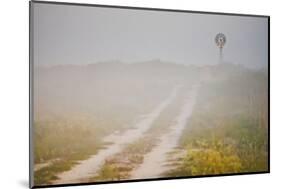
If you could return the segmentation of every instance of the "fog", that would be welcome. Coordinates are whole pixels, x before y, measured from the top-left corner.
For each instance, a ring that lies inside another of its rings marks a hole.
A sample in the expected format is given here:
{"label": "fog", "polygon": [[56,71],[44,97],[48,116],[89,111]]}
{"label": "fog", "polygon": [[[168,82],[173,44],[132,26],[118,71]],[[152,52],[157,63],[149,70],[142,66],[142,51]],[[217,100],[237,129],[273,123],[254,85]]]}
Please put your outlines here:
{"label": "fog", "polygon": [[[33,3],[34,22],[32,47],[33,73],[33,119],[32,126],[34,166],[34,184],[38,186],[45,185],[140,179],[244,173],[251,172],[264,172],[268,170],[268,63],[267,18],[167,12],[73,6]],[[224,60],[219,61],[219,48],[215,45],[214,36],[220,32],[225,33],[227,40],[223,53]]]}
{"label": "fog", "polygon": [[224,53],[225,61],[229,61],[236,64],[242,64],[248,67],[255,68],[260,68],[267,67],[268,47],[268,26],[266,17],[247,17],[237,16],[184,13],[159,11],[137,10],[76,6],[68,6],[48,4],[34,4],[34,56],[35,64],[42,65],[73,64],[87,64],[108,61],[117,60],[128,63],[146,61],[156,59],[181,64],[209,65],[217,63],[219,50],[215,44],[214,39],[216,34],[220,32],[225,34],[227,38],[227,42],[224,49]]}
{"label": "fog", "polygon": [[[243,66],[228,63],[199,67],[171,63],[156,60],[146,62],[129,64],[117,62],[112,62],[84,65],[59,65],[48,67],[34,67],[34,113],[35,123],[34,127],[35,137],[35,183],[40,184],[48,183],[55,184],[73,183],[166,177],[173,176],[194,176],[202,174],[227,173],[238,173],[244,169],[252,171],[262,171],[267,170],[267,166],[268,92],[268,79],[267,70],[254,71]],[[220,170],[222,165],[206,161],[201,154],[195,154],[192,159],[212,164],[214,171],[205,172],[200,163],[192,162],[186,154],[193,154],[193,150],[208,154],[211,149],[222,144],[228,146],[220,150],[221,156],[235,160],[234,164],[227,164],[228,160],[222,163],[224,168]],[[65,166],[62,171],[57,171],[56,166]],[[67,161],[70,157],[72,161],[80,163],[73,164]],[[191,166],[195,166],[198,171],[192,172]],[[185,166],[186,159],[192,164]],[[211,146],[205,152],[206,144]],[[250,157],[244,155],[245,149]],[[203,146],[199,146],[201,139]],[[252,163],[258,161],[258,165]]]}
{"label": "fog", "polygon": [[198,76],[199,72],[198,68],[192,67],[186,68],[185,66],[157,61],[134,64],[128,64],[112,62],[87,65],[68,65],[48,67],[36,67],[34,77],[35,81],[34,85],[35,89],[35,111],[39,118],[43,118],[51,114],[56,114],[69,116],[68,113],[79,115],[81,114],[90,115],[93,117],[108,113],[121,113],[122,109],[128,113],[132,113],[136,111],[144,112],[149,110],[164,99],[175,86],[182,83],[187,84],[192,82],[199,78]]}

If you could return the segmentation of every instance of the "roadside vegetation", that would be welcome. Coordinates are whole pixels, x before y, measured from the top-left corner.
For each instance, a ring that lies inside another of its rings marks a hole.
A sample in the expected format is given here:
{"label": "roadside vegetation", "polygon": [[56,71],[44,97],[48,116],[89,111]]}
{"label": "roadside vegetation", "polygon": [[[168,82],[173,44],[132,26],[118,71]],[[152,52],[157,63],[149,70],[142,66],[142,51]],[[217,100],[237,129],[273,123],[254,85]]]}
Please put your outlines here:
{"label": "roadside vegetation", "polygon": [[191,118],[181,138],[180,147],[183,151],[186,151],[173,170],[165,174],[169,176],[189,176],[204,175],[225,174],[249,172],[263,172],[268,170],[268,108],[268,87],[267,83],[268,79],[266,73],[260,72],[244,72],[234,77],[230,77],[206,82],[202,82],[201,88],[198,94],[197,102]]}
{"label": "roadside vegetation", "polygon": [[35,185],[51,184],[54,180],[58,179],[57,174],[69,170],[81,160],[87,159],[91,156],[97,153],[97,151],[111,144],[102,141],[103,137],[115,131],[121,132],[130,126],[123,123],[134,120],[132,115],[130,119],[126,118],[119,113],[118,117],[112,115],[110,119],[97,119],[89,118],[77,119],[73,118],[68,120],[64,119],[54,119],[50,121],[37,121],[34,125],[34,160],[35,164],[34,171],[34,179]]}

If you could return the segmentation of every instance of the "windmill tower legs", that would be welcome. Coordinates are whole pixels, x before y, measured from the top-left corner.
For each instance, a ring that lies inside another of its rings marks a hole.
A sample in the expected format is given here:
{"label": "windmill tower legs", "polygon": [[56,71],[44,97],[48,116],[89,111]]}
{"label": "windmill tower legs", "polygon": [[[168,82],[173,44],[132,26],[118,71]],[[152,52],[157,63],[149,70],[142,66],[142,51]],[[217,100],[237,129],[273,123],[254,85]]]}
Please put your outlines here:
{"label": "windmill tower legs", "polygon": [[219,48],[219,62],[220,64],[223,63],[223,55],[222,48],[223,47]]}

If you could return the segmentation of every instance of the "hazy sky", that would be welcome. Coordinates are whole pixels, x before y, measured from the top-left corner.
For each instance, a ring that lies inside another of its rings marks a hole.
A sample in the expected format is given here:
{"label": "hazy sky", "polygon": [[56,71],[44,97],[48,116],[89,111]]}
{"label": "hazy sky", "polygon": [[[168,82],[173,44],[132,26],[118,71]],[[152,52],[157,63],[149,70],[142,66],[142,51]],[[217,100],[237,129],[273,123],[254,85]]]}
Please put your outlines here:
{"label": "hazy sky", "polygon": [[214,41],[215,35],[220,32],[224,33],[228,39],[224,49],[224,60],[238,64],[243,64],[249,67],[263,67],[267,66],[268,48],[268,27],[267,18],[259,17],[249,17],[218,15],[186,13],[139,10],[74,6],[44,4],[34,3],[34,58],[35,64],[43,65],[62,64],[87,64],[102,61],[119,60],[125,62],[136,62],[157,59],[183,64],[213,64],[218,62],[219,50]]}

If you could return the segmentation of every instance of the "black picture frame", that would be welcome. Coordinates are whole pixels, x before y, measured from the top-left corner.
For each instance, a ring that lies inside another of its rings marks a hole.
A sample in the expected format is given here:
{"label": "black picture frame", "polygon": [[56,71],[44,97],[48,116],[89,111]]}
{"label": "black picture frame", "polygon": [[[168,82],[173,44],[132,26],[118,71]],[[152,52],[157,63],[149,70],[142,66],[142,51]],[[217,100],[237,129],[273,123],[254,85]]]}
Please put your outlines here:
{"label": "black picture frame", "polygon": [[[122,6],[116,5],[105,5],[97,4],[75,3],[61,2],[51,1],[36,1],[29,1],[29,188],[47,188],[60,187],[75,186],[96,185],[101,184],[124,183],[151,181],[172,180],[179,179],[200,178],[211,177],[234,176],[242,175],[263,174],[270,173],[270,16],[266,15],[245,14],[235,13],[216,12],[196,11],[186,10],[157,8],[143,7]],[[172,12],[177,12],[198,14],[221,15],[237,16],[248,17],[258,17],[267,18],[268,22],[268,170],[260,172],[231,173],[231,174],[205,175],[201,175],[184,177],[167,177],[163,178],[143,179],[112,181],[93,182],[87,183],[56,184],[39,186],[33,185],[33,171],[32,167],[33,163],[33,159],[32,150],[33,146],[32,141],[33,113],[33,72],[33,62],[34,64],[33,55],[33,36],[32,29],[33,25],[32,18],[33,17],[32,10],[32,4],[50,4],[54,5],[77,6],[99,7],[104,8],[126,9],[139,10],[153,11]]]}

